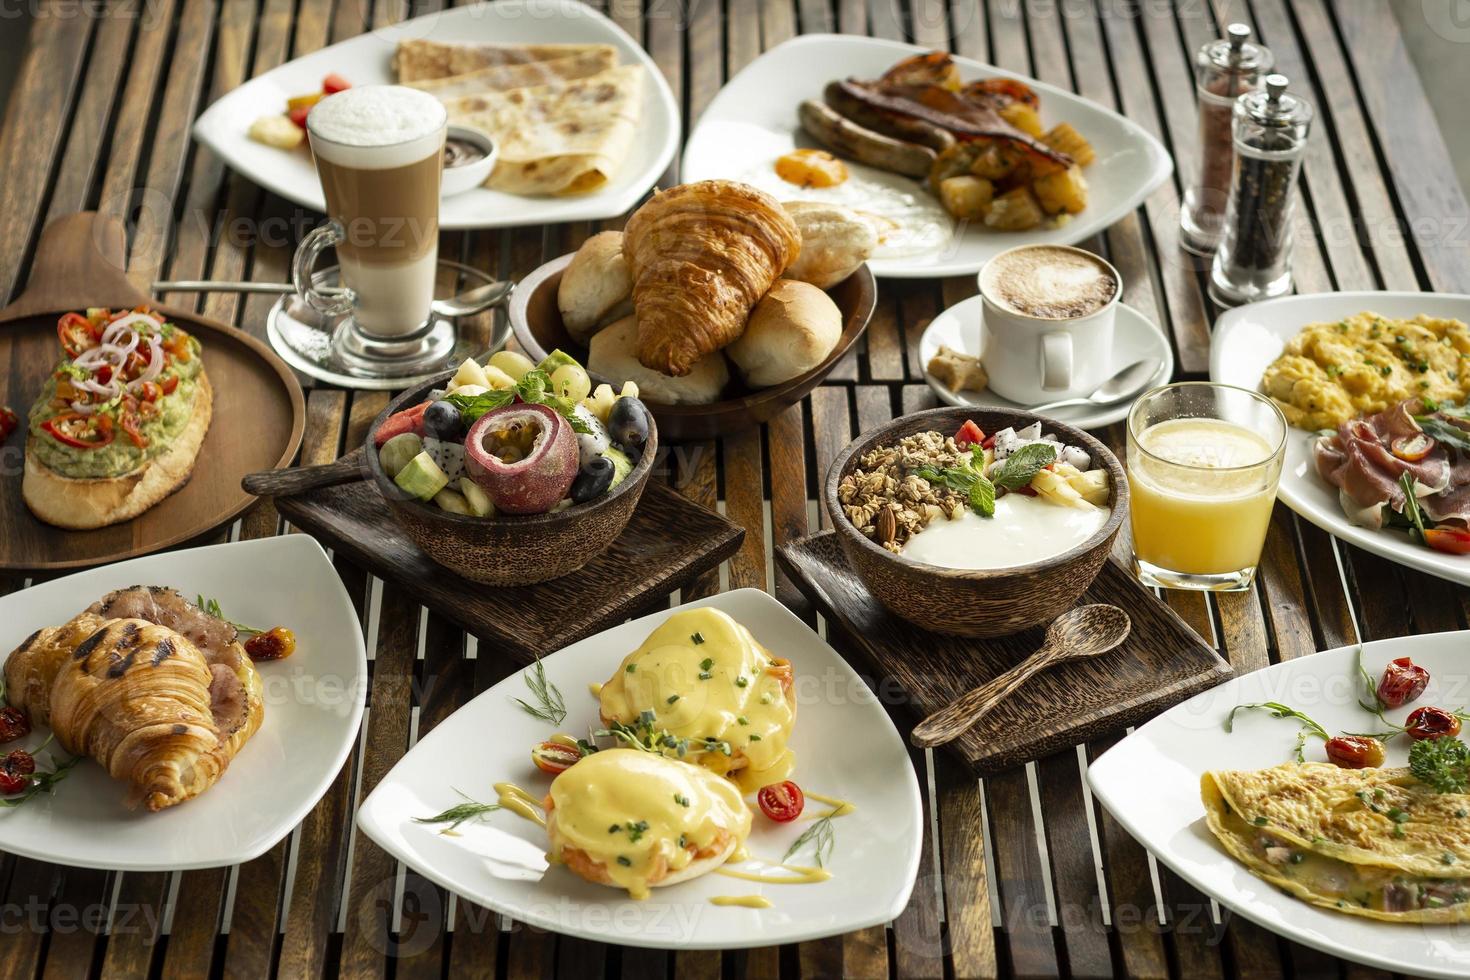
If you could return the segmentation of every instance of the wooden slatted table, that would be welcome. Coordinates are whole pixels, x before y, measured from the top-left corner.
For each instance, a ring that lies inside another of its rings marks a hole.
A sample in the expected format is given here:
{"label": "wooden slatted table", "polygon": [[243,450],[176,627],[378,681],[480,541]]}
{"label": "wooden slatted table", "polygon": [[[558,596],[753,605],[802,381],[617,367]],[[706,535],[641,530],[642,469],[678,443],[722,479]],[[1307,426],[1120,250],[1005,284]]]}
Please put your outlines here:
{"label": "wooden slatted table", "polygon": [[[369,632],[372,680],[363,740],[328,792],[287,841],[241,867],[166,874],[110,874],[0,856],[0,976],[307,976],[820,977],[1370,975],[1221,912],[1153,859],[1089,799],[1085,767],[1108,743],[1089,744],[978,783],[944,754],[912,753],[932,829],[909,907],[889,926],[793,947],[722,953],[625,950],[535,931],[447,896],[353,832],[352,809],[412,743],[467,699],[514,668],[396,590],[342,560],[337,567]],[[1165,141],[1186,173],[1195,153],[1191,52],[1232,20],[1250,21],[1297,87],[1308,86],[1321,115],[1306,161],[1296,264],[1299,289],[1470,289],[1464,198],[1386,0],[1124,2],[1120,0],[760,0],[610,0],[608,13],[648,48],[682,102],[686,130],[725,81],[763,51],[800,32],[837,31],[911,40],[1033,75],[1120,110]],[[52,217],[95,206],[135,222],[128,272],[145,289],[154,278],[284,280],[293,241],[317,220],[242,180],[188,139],[189,124],[206,104],[253,75],[330,43],[435,6],[354,0],[107,0],[96,6],[42,0],[0,134],[0,301],[23,283],[39,229]],[[854,433],[934,402],[917,363],[917,338],[936,312],[974,292],[972,280],[886,281],[866,342],[807,400],[761,430],[684,447],[666,476],[684,493],[745,525],[745,545],[725,569],[699,580],[682,599],[749,585],[767,589],[811,620],[802,596],[770,566],[770,546],[803,534],[822,518],[815,501],[818,478]],[[1257,587],[1240,595],[1168,594],[1170,604],[1241,671],[1367,638],[1464,628],[1470,593],[1344,545],[1277,506]],[[1206,371],[1211,316],[1200,267],[1176,248],[1178,177],[1088,246],[1110,257],[1128,282],[1126,301],[1168,327],[1183,377]],[[598,230],[585,224],[444,236],[444,253],[516,278]],[[301,464],[327,462],[360,440],[386,396],[312,388]],[[202,300],[203,312],[261,335],[269,299],[215,293]],[[288,533],[269,502],[258,505],[227,532],[232,539]]]}

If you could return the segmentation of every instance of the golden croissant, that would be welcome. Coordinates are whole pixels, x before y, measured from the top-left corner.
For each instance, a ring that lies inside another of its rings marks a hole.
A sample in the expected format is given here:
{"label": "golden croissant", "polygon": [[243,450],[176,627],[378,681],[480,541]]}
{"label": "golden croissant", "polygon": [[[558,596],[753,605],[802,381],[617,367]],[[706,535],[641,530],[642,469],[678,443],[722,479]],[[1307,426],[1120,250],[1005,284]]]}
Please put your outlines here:
{"label": "golden croissant", "polygon": [[800,252],[801,234],[791,217],[773,197],[750,186],[731,181],[713,180],[682,185],[655,195],[632,215],[625,228],[623,248],[633,282],[633,300],[638,326],[637,357],[645,367],[675,376],[686,376],[700,358],[733,343],[743,332],[750,310]]}
{"label": "golden croissant", "polygon": [[141,803],[153,812],[191,799],[211,787],[262,722],[264,710],[260,678],[229,625],[204,613],[173,590],[136,588],[115,592],[65,624],[36,631],[9,656],[4,669],[8,700],[38,725],[49,725],[63,749],[95,759],[116,779],[129,783],[129,803]]}

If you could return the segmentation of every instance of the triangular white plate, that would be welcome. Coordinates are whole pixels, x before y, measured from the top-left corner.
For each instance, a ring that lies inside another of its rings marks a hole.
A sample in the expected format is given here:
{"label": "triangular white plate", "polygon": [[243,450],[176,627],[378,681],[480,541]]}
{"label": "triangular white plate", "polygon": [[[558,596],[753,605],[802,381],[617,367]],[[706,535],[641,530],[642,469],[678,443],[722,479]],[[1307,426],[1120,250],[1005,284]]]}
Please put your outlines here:
{"label": "triangular white plate", "polygon": [[[787,41],[755,60],[726,84],[699,119],[687,143],[680,168],[684,182],[718,178],[753,181],[780,196],[787,186],[773,174],[774,160],[796,146],[817,146],[798,126],[798,103],[809,98],[820,99],[827,83],[844,78],[874,79],[901,59],[928,49],[893,41],[846,35],[810,34]],[[1113,111],[1064,90],[956,55],[954,59],[965,81],[988,77],[1021,78],[1040,95],[1043,123],[1069,122],[1094,146],[1098,158],[1084,171],[1089,187],[1089,206],[1061,227],[1022,232],[997,232],[975,222],[957,232],[947,247],[920,255],[870,259],[869,266],[878,277],[909,278],[975,274],[992,255],[1023,243],[1076,244],[1113,224],[1136,207],[1171,175],[1173,163],[1165,147],[1141,127]],[[926,195],[919,182],[895,175],[874,175],[911,188],[915,194]],[[800,196],[791,186],[788,200]]]}
{"label": "triangular white plate", "polygon": [[[512,699],[529,697],[521,671],[462,707],[415,746],[385,777],[358,811],[358,825],[376,843],[423,875],[461,896],[530,925],[603,942],[663,948],[734,948],[783,944],[843,933],[890,921],[904,908],[915,880],[924,832],[917,779],[904,743],[874,693],[842,658],[779,602],[760,590],[745,588],[688,605],[718,607],[746,626],[773,654],[790,659],[795,669],[798,714],[790,744],[798,756],[794,779],[805,789],[854,802],[856,812],[834,819],[835,846],[826,865],[833,879],[815,884],[757,884],[714,874],[658,890],[646,901],[631,901],[623,891],[590,883],[561,867],[544,868],[545,834],[540,828],[504,810],[460,827],[453,837],[413,821],[463,801],[457,790],[477,799],[494,799],[493,783],[512,780],[539,797],[551,781],[530,764],[529,749],[558,731],[583,734],[599,723],[589,684],[603,682],[671,611],[662,611],[608,630],[543,658],[546,677],[563,693],[569,713],[560,727],[527,715]],[[778,861],[824,805],[809,800],[806,814],[794,823],[777,825],[757,812],[748,848],[754,857]],[[774,903],[769,909],[714,906],[710,897],[762,893]]]}
{"label": "triangular white plate", "polygon": [[[110,590],[139,584],[171,586],[190,598],[200,595],[217,600],[228,617],[263,628],[281,624],[296,633],[297,650],[289,659],[258,664],[266,701],[264,723],[215,785],[195,799],[156,813],[124,806],[125,787],[90,760],[81,761],[50,795],[40,795],[13,809],[0,809],[0,846],[7,852],[67,865],[137,871],[165,871],[230,865],[256,858],[287,835],[313,807],[337,775],[356,739],[366,694],[367,670],[362,628],[340,578],[319,544],[307,535],[291,535],[169,552],[135,559],[45,582],[0,598],[0,663],[36,628],[64,623]],[[47,733],[39,729],[18,746],[38,746]],[[42,757],[65,758],[54,742]]]}

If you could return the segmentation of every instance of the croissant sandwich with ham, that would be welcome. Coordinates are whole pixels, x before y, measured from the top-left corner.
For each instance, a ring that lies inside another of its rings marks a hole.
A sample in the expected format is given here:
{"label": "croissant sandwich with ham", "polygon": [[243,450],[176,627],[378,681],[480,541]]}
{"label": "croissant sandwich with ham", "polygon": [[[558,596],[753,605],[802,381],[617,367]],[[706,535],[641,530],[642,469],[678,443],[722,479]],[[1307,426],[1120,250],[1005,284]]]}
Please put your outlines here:
{"label": "croissant sandwich with ham", "polygon": [[114,778],[128,784],[128,803],[156,811],[187,801],[214,786],[243,745],[260,729],[264,714],[261,681],[232,624],[207,613],[174,590],[157,587],[134,587],[112,592],[67,623],[38,630],[13,651],[4,666],[5,690],[11,705],[26,713],[34,725],[49,725],[62,749],[94,759]]}

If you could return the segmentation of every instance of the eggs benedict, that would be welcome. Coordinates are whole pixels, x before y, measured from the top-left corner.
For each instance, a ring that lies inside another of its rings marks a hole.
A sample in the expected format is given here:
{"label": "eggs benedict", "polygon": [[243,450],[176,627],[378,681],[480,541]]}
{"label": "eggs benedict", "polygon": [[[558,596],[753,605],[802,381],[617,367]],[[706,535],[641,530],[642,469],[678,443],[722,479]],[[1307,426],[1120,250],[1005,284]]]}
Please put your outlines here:
{"label": "eggs benedict", "polygon": [[743,625],[716,608],[695,608],[674,613],[625,658],[599,692],[601,717],[605,725],[641,726],[667,733],[662,750],[721,775],[733,776],[747,793],[788,777],[793,759],[787,744],[797,711],[790,662],[772,656]]}
{"label": "eggs benedict", "polygon": [[649,889],[690,880],[718,868],[742,847],[751,830],[752,816],[737,786],[705,769],[634,748],[600,750],[577,762],[554,779],[544,803],[551,861],[563,864],[588,881],[625,889],[634,900],[648,897]]}

